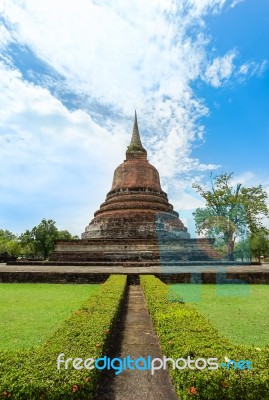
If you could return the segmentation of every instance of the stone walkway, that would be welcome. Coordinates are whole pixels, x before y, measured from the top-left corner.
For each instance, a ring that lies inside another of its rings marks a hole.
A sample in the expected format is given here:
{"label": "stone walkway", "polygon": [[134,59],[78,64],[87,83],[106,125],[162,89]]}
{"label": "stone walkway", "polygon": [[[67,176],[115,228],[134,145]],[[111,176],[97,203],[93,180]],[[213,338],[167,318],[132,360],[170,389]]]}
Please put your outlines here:
{"label": "stone walkway", "polygon": [[216,272],[249,272],[253,273],[258,272],[269,272],[269,264],[265,263],[261,265],[243,265],[245,266],[231,265],[198,265],[194,266],[186,265],[177,266],[173,267],[167,266],[129,267],[123,267],[122,265],[114,266],[75,266],[69,265],[67,266],[63,265],[59,266],[47,265],[7,265],[0,262],[0,272],[26,272],[69,273],[120,273],[124,274],[163,273],[173,273]]}
{"label": "stone walkway", "polygon": [[[150,317],[146,307],[144,297],[140,285],[133,285],[128,287],[127,297],[124,309],[123,314],[118,321],[112,340],[110,351],[108,356],[112,358],[117,357],[121,358],[129,356],[133,359],[140,357],[147,358],[148,356],[161,358],[162,355],[158,339],[154,332]],[[147,400],[176,400],[178,398],[173,388],[168,372],[165,370],[157,370],[153,376],[149,371],[127,370],[116,376],[113,371],[109,371],[103,372],[100,378],[100,385],[96,396],[96,400],[132,400],[136,399]]]}

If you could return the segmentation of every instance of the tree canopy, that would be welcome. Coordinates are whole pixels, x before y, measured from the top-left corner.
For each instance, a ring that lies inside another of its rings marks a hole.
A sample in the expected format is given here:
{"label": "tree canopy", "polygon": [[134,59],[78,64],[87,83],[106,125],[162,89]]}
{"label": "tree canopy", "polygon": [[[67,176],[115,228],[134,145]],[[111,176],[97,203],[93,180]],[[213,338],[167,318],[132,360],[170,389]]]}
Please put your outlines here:
{"label": "tree canopy", "polygon": [[23,244],[30,245],[32,249],[34,254],[41,255],[44,259],[48,258],[49,254],[53,251],[54,247],[54,243],[57,238],[58,229],[57,229],[55,221],[51,220],[42,219],[42,221],[30,231],[28,230],[20,236],[20,240]]}
{"label": "tree canopy", "polygon": [[55,240],[60,239],[69,240],[74,239],[78,239],[78,237],[72,235],[69,231],[65,230],[59,230],[56,226],[56,222],[51,219],[42,219],[42,221],[30,231],[26,230],[19,238],[20,241],[24,247],[25,250],[30,254],[32,254],[36,257],[40,256],[46,259],[51,253],[54,249]]}
{"label": "tree canopy", "polygon": [[197,183],[192,185],[205,200],[205,207],[197,209],[193,214],[195,219],[196,229],[199,234],[205,234],[212,237],[221,238],[224,242],[226,246],[228,259],[233,259],[234,245],[237,238],[243,238],[248,234],[254,235],[264,228],[262,222],[264,217],[269,217],[267,202],[267,193],[263,190],[261,185],[254,187],[244,187],[239,183],[234,185],[232,181],[232,174],[222,173],[214,177],[211,175],[211,188],[203,187]]}
{"label": "tree canopy", "polygon": [[11,232],[7,230],[0,229],[0,254],[2,253],[6,253],[13,256],[17,256],[20,252],[21,248],[19,243],[18,243],[16,235]]}
{"label": "tree canopy", "polygon": [[78,236],[73,236],[68,230],[59,230],[56,225],[56,222],[51,219],[42,219],[41,222],[30,230],[27,230],[19,236],[7,230],[0,229],[0,253],[6,253],[13,256],[36,257],[48,258],[49,254],[54,250],[54,244],[55,240],[60,239],[67,240],[78,239]]}
{"label": "tree canopy", "polygon": [[265,257],[269,256],[269,246],[268,231],[263,229],[260,229],[259,231],[254,234],[251,235],[249,240],[250,244],[250,249],[252,254],[256,259],[256,260],[260,262],[262,256]]}

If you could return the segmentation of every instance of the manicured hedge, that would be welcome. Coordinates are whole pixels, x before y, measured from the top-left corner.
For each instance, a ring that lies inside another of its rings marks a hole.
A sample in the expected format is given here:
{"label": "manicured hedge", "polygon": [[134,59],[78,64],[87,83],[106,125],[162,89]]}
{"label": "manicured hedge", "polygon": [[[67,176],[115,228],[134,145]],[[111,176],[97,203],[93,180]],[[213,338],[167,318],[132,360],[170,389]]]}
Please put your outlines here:
{"label": "manicured hedge", "polygon": [[234,345],[214,328],[205,317],[200,314],[193,308],[183,303],[180,297],[175,296],[175,302],[171,301],[171,294],[168,287],[158,279],[153,276],[140,276],[140,281],[145,295],[148,308],[157,334],[160,340],[163,355],[174,359],[191,357],[191,359],[204,358],[218,358],[219,364],[225,361],[225,357],[231,360],[250,360],[253,364],[252,371],[246,369],[245,371],[224,369],[220,367],[216,370],[192,370],[187,368],[182,370],[169,368],[174,386],[180,399],[214,400],[218,399],[225,400],[262,400],[269,399],[269,348],[258,349],[254,347]]}
{"label": "manicured hedge", "polygon": [[66,358],[75,358],[79,357],[83,359],[92,358],[96,359],[106,354],[108,340],[111,328],[119,312],[125,292],[126,276],[111,276],[82,306],[79,310],[73,313],[46,342],[42,344],[39,348],[28,351],[13,352],[0,352],[0,399],[10,398],[23,400],[48,399],[86,399],[92,399],[95,390],[99,371],[95,369],[89,370],[83,369],[78,371],[70,367],[67,371],[63,367],[58,371],[56,361],[59,354],[64,353]]}

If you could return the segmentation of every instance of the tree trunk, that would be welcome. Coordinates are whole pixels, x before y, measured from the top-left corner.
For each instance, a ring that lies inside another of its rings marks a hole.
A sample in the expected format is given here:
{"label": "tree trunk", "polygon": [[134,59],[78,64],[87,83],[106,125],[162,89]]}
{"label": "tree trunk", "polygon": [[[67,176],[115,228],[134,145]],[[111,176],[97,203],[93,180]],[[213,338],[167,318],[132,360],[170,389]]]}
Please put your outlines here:
{"label": "tree trunk", "polygon": [[234,244],[233,233],[229,233],[227,246],[228,254],[228,260],[230,261],[234,261]]}

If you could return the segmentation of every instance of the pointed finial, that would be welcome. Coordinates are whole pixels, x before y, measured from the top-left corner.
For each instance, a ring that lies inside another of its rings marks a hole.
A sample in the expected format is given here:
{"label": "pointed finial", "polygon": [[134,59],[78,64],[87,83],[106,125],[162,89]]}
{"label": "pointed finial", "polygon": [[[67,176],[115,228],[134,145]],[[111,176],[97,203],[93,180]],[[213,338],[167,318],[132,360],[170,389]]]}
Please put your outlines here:
{"label": "pointed finial", "polygon": [[135,115],[134,120],[133,131],[131,140],[130,144],[127,149],[127,153],[142,153],[140,152],[146,153],[146,150],[144,149],[141,141],[138,126],[136,109],[135,111]]}
{"label": "pointed finial", "polygon": [[133,144],[142,146],[142,145],[139,132],[137,118],[137,114],[135,109],[135,115],[134,120],[133,131],[132,135],[131,144]]}

